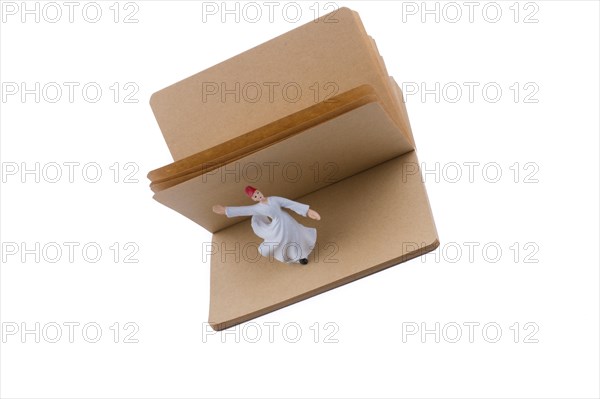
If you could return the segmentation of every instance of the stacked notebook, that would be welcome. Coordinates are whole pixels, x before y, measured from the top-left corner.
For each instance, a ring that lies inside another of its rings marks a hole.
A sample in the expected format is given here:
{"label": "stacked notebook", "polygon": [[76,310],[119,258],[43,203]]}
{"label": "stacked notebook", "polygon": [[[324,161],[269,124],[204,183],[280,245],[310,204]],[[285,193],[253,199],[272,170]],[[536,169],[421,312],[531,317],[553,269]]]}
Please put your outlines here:
{"label": "stacked notebook", "polygon": [[[413,136],[400,89],[387,70],[372,38],[368,36],[357,13],[346,7],[293,30],[153,94],[151,106],[175,162],[148,173],[155,199],[213,233],[212,243],[197,243],[212,256],[209,322],[216,331],[227,328],[431,251],[440,244],[416,156]],[[247,184],[256,187],[267,196],[280,196],[306,204],[320,213],[322,220],[318,221],[293,215],[303,225],[317,228],[317,243],[307,265],[285,264],[258,255],[259,238],[253,233],[248,218],[227,218],[212,211],[212,205],[239,206],[255,204],[243,193]]]}

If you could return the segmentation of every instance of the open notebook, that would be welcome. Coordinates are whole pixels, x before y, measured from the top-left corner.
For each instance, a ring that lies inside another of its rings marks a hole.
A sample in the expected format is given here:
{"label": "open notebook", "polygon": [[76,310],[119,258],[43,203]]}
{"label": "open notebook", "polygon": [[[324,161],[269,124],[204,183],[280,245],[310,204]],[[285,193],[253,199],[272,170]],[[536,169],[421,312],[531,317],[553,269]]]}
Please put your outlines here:
{"label": "open notebook", "polygon": [[[366,33],[357,13],[347,8],[342,9],[293,30],[153,94],[151,106],[175,162],[148,173],[155,199],[187,217],[213,233],[212,244],[202,246],[212,253],[209,322],[214,329],[221,330],[431,251],[440,244],[417,160],[414,141],[400,89],[388,74],[374,42]],[[248,218],[229,218],[212,212],[212,205],[240,206],[254,203],[243,194],[245,185],[255,186],[265,194],[289,198],[309,205],[321,214],[321,222],[292,215],[303,225],[317,228],[317,244],[306,266],[284,264],[258,255],[259,238],[253,234]]]}

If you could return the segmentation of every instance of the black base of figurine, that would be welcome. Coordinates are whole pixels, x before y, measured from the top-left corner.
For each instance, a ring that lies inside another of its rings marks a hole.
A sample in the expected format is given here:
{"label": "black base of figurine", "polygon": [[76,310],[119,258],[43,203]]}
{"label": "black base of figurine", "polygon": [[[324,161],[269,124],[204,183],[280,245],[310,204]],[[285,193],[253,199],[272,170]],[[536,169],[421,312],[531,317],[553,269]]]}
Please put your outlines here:
{"label": "black base of figurine", "polygon": [[303,265],[309,264],[308,263],[308,259],[304,258],[300,259],[299,262]]}

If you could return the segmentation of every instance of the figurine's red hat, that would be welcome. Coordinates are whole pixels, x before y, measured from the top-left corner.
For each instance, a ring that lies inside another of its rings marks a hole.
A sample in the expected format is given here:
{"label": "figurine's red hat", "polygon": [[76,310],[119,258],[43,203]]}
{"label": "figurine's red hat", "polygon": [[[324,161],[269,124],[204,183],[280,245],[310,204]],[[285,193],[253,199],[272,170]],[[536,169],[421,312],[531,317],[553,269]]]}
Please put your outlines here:
{"label": "figurine's red hat", "polygon": [[248,197],[252,197],[254,193],[257,189],[251,186],[246,186],[245,188],[245,192]]}

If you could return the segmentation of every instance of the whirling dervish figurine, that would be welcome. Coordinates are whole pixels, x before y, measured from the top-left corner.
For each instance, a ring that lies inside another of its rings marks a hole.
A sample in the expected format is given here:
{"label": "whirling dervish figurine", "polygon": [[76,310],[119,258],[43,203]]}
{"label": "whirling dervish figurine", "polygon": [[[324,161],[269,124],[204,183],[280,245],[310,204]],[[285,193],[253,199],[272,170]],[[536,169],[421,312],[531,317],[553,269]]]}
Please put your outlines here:
{"label": "whirling dervish figurine", "polygon": [[280,262],[289,263],[294,263],[298,262],[304,265],[308,264],[308,257],[315,246],[317,233],[316,229],[303,226],[281,208],[289,208],[300,215],[316,220],[321,220],[320,215],[306,205],[284,198],[275,196],[265,197],[260,191],[248,185],[245,189],[246,195],[258,203],[250,206],[227,207],[220,205],[213,206],[213,211],[218,214],[226,215],[227,217],[252,216],[251,225],[255,234],[264,240],[258,248],[261,255],[268,258],[272,256]]}

